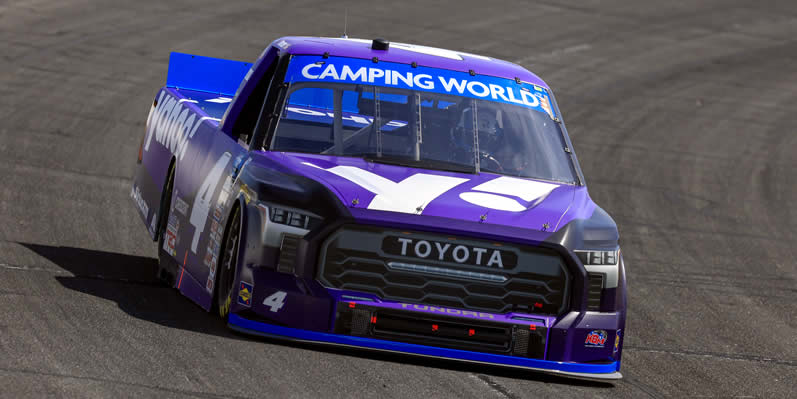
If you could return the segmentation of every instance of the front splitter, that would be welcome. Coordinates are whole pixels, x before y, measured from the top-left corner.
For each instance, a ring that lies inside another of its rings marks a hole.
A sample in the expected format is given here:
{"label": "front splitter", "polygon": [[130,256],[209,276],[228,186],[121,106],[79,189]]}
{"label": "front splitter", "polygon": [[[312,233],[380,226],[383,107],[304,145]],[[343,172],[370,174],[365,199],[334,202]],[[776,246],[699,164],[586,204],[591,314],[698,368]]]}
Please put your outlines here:
{"label": "front splitter", "polygon": [[232,313],[228,320],[228,325],[231,329],[244,333],[278,339],[358,348],[379,351],[415,355],[419,356],[517,368],[557,375],[582,379],[599,380],[603,381],[621,379],[622,375],[619,371],[619,361],[603,364],[592,364],[565,362],[560,362],[484,353],[391,341],[369,338],[327,333],[291,328],[252,321]]}

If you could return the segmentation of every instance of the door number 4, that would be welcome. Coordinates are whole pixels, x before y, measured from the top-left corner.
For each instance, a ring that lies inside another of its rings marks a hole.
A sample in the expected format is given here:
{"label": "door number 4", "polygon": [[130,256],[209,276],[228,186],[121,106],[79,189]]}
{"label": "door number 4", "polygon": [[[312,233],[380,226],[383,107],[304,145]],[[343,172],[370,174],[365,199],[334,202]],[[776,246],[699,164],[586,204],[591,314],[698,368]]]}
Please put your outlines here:
{"label": "door number 4", "polygon": [[277,312],[284,306],[287,293],[283,291],[278,291],[264,299],[263,304],[264,305],[269,307],[271,312]]}

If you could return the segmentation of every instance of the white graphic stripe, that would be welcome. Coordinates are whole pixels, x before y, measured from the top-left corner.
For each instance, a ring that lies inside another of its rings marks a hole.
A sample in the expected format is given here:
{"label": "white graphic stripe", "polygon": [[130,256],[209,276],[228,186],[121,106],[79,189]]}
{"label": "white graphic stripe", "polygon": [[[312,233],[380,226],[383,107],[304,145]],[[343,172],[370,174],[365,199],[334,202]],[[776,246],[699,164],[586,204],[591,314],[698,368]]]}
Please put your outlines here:
{"label": "white graphic stripe", "polygon": [[526,201],[531,201],[548,195],[554,189],[559,186],[557,184],[541,182],[530,180],[509,177],[503,176],[481,184],[473,188],[473,190],[499,194],[516,196]]}
{"label": "white graphic stripe", "polygon": [[224,97],[219,97],[217,98],[205,100],[207,102],[218,103],[222,104],[223,103],[230,103],[232,100],[232,98]]}
{"label": "white graphic stripe", "polygon": [[410,176],[398,183],[357,167],[345,166],[336,166],[327,170],[306,162],[302,164],[325,170],[350,181],[375,194],[373,200],[368,204],[367,209],[409,213],[420,213],[428,203],[456,186],[468,181],[468,179],[433,175],[420,173]]}

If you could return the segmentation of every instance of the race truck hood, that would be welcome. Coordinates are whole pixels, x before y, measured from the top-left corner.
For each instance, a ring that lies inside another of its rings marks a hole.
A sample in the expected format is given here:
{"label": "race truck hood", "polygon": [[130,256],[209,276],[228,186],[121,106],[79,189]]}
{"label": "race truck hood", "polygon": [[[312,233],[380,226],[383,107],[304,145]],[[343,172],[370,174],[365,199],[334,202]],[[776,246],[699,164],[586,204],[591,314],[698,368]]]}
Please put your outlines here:
{"label": "race truck hood", "polygon": [[295,174],[299,174],[319,182],[335,194],[345,206],[379,212],[390,212],[439,217],[549,232],[554,232],[561,226],[579,188],[568,184],[511,177],[488,173],[473,174],[423,169],[369,162],[361,158],[278,152],[260,153]]}

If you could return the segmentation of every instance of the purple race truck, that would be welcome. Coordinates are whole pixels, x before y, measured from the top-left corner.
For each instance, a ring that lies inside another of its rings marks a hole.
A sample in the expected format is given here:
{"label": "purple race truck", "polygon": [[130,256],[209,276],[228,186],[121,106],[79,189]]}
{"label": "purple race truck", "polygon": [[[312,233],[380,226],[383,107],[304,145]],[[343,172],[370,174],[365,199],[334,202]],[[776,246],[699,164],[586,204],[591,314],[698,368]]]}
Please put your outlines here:
{"label": "purple race truck", "polygon": [[523,368],[583,378],[618,379],[626,310],[625,277],[615,221],[591,200],[556,102],[546,83],[519,65],[483,56],[414,45],[342,38],[285,37],[274,41],[253,64],[172,52],[166,86],[156,94],[140,149],[131,196],[153,240],[158,242],[159,276],[208,311],[218,312],[232,329],[256,335]]}

